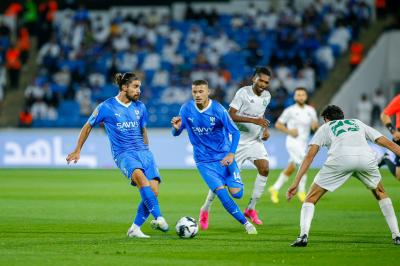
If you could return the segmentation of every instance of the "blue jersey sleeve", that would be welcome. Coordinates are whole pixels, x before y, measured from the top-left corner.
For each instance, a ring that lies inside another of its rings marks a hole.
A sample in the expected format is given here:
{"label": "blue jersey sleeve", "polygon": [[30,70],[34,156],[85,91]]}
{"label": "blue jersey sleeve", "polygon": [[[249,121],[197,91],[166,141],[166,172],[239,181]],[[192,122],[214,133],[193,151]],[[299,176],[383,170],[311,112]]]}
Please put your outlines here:
{"label": "blue jersey sleeve", "polygon": [[236,152],[240,137],[240,132],[236,125],[231,118],[225,108],[221,107],[224,109],[221,112],[221,120],[224,126],[232,136],[232,141],[231,146],[229,151],[230,153],[234,153]]}
{"label": "blue jersey sleeve", "polygon": [[92,114],[89,118],[88,121],[91,127],[93,127],[102,122],[104,122],[104,108],[103,103],[100,103],[95,109]]}
{"label": "blue jersey sleeve", "polygon": [[185,120],[185,115],[184,106],[182,106],[180,110],[179,115],[181,118],[181,126],[177,131],[173,126],[172,129],[172,135],[175,136],[179,136],[182,132],[184,128],[185,130],[186,125]]}
{"label": "blue jersey sleeve", "polygon": [[142,105],[142,116],[140,120],[140,128],[145,128],[147,127],[148,119],[148,114],[147,109],[143,103]]}

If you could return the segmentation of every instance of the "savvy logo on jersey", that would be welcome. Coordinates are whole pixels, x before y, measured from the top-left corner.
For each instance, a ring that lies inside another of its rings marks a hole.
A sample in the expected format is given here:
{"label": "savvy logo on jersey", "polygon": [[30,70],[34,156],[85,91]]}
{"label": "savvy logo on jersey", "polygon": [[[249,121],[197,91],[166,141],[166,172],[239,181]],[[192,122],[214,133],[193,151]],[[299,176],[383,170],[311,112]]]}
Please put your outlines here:
{"label": "savvy logo on jersey", "polygon": [[122,131],[132,129],[139,127],[139,122],[137,121],[129,121],[127,122],[117,122],[116,125],[120,131]]}
{"label": "savvy logo on jersey", "polygon": [[193,125],[192,129],[193,133],[195,133],[197,135],[206,135],[213,131],[214,127],[194,127]]}

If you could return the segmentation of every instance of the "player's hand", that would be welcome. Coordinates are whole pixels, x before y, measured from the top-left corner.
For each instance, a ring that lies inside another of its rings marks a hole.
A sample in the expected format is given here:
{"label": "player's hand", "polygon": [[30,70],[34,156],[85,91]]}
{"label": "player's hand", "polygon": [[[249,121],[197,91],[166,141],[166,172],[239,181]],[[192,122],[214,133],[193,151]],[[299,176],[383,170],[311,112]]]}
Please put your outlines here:
{"label": "player's hand", "polygon": [[399,141],[400,139],[400,132],[397,130],[392,134],[394,141]]}
{"label": "player's hand", "polygon": [[230,153],[227,155],[220,161],[221,165],[226,166],[228,166],[232,164],[234,159],[234,154],[232,153]]}
{"label": "player's hand", "polygon": [[181,117],[177,116],[175,118],[174,116],[171,120],[171,125],[177,130],[179,130],[180,129],[182,124],[182,120]]}
{"label": "player's hand", "polygon": [[290,201],[295,194],[297,193],[298,185],[293,183],[288,189],[286,195],[287,200]]}
{"label": "player's hand", "polygon": [[260,117],[258,118],[254,118],[254,124],[258,125],[262,127],[267,128],[269,125],[269,121],[267,119]]}
{"label": "player's hand", "polygon": [[74,161],[75,165],[77,163],[80,158],[80,153],[79,151],[75,151],[69,154],[68,155],[66,159],[66,160],[69,165],[71,161]]}
{"label": "player's hand", "polygon": [[288,132],[289,135],[295,138],[298,136],[298,130],[296,129],[290,129]]}
{"label": "player's hand", "polygon": [[262,135],[261,139],[264,141],[268,140],[270,136],[270,133],[268,128],[265,128]]}

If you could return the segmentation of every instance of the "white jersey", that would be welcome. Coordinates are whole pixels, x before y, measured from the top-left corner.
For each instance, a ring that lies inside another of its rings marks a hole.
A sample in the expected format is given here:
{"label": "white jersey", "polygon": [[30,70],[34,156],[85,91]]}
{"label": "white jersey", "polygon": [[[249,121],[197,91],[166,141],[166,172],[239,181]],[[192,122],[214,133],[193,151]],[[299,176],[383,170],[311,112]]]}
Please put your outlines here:
{"label": "white jersey", "polygon": [[[241,88],[236,92],[235,96],[230,105],[229,106],[239,111],[236,113],[241,116],[247,117],[258,118],[263,117],[267,107],[270,102],[271,98],[271,94],[267,91],[263,91],[259,97],[253,91],[252,86],[246,86]],[[237,123],[241,135],[239,145],[246,144],[250,144],[253,142],[261,141],[262,133],[264,129],[260,126],[252,123]]]}
{"label": "white jersey", "polygon": [[374,153],[368,144],[367,140],[373,142],[380,137],[384,135],[357,119],[343,119],[341,120],[336,120],[325,123],[324,125],[320,127],[310,142],[310,145],[314,144],[320,146],[325,146],[329,148],[327,161],[341,157],[345,155],[357,155],[363,158],[369,157],[370,158],[376,158]]}
{"label": "white jersey", "polygon": [[286,139],[286,145],[288,146],[297,145],[306,146],[310,135],[311,128],[312,122],[318,122],[316,111],[313,107],[309,105],[305,105],[301,107],[297,104],[295,104],[285,109],[278,119],[277,121],[283,124],[285,124],[288,129],[298,129],[298,135],[296,138],[288,135]]}

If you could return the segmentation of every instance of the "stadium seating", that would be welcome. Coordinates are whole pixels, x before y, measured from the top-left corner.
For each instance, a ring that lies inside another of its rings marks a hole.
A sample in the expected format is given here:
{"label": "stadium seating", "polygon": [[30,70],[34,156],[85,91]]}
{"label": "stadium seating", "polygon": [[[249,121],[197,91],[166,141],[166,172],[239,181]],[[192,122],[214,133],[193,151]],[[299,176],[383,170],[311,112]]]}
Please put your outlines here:
{"label": "stadium seating", "polygon": [[[162,127],[169,126],[170,117],[178,113],[181,102],[190,98],[190,93],[182,94],[182,98],[174,104],[164,99],[165,92],[172,87],[185,92],[190,89],[190,83],[194,76],[208,79],[212,89],[220,86],[226,95],[222,100],[225,107],[232,98],[235,89],[248,82],[255,65],[269,65],[274,71],[283,64],[290,71],[283,76],[274,78],[280,81],[271,83],[271,93],[274,98],[280,89],[285,91],[287,99],[272,101],[267,115],[274,121],[283,108],[293,103],[292,98],[293,88],[304,84],[300,79],[307,70],[314,73],[305,77],[311,94],[327,76],[335,61],[343,52],[353,38],[352,33],[355,26],[359,27],[361,23],[353,13],[357,8],[357,2],[348,1],[349,11],[336,10],[329,3],[319,8],[312,4],[301,11],[288,9],[265,14],[260,12],[260,17],[276,14],[279,22],[274,27],[258,26],[258,19],[244,14],[218,14],[216,26],[211,26],[207,19],[189,19],[180,21],[161,16],[149,21],[140,15],[130,14],[123,16],[114,12],[102,12],[100,16],[93,10],[59,11],[53,23],[53,32],[59,52],[52,56],[48,51],[39,64],[39,72],[38,79],[45,80],[50,86],[51,91],[59,101],[57,121],[34,121],[33,127],[48,126],[60,127],[80,126],[89,113],[82,114],[82,103],[75,95],[84,86],[89,87],[90,107],[92,111],[98,103],[117,94],[118,90],[112,83],[112,73],[133,70],[143,77],[142,100],[149,107],[149,127]],[[70,73],[66,83],[56,81],[55,77],[63,69]],[[337,43],[335,37],[340,34],[351,37],[346,43]],[[327,13],[334,14],[335,22],[330,25],[324,19]],[[91,74],[97,74],[101,76],[102,81],[90,81]],[[230,75],[222,75],[221,69],[225,70]]]}

